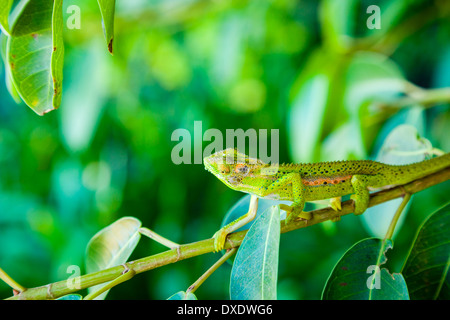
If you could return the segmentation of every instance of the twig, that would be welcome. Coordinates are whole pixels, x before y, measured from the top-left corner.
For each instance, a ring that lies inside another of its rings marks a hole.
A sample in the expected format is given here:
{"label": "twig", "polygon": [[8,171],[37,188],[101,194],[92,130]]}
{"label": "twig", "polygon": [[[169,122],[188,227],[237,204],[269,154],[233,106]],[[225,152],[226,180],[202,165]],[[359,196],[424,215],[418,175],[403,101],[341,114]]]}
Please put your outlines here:
{"label": "twig", "polygon": [[237,247],[230,249],[212,266],[199,278],[187,289],[186,294],[190,292],[190,293],[194,293],[207,278],[216,270],[226,261],[236,252],[237,248]]}
{"label": "twig", "polygon": [[14,279],[9,276],[5,271],[0,268],[0,279],[2,280],[6,283],[14,290],[18,292],[22,292],[26,290],[26,288],[17,283]]}
{"label": "twig", "polygon": [[392,239],[397,223],[404,209],[411,198],[411,194],[407,193],[405,193],[405,194],[402,201],[400,205],[397,209],[395,214],[390,224],[385,236],[384,240],[391,239]]}

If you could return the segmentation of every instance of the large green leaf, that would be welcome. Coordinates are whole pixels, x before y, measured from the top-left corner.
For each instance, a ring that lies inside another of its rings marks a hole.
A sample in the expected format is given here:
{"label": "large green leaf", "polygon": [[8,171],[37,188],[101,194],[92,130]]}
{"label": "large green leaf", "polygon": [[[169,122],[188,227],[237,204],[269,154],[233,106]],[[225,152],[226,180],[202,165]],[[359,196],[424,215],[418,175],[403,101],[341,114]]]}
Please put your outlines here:
{"label": "large green leaf", "polygon": [[[98,232],[89,242],[87,246],[86,259],[86,269],[88,273],[90,273],[105,269],[125,263],[133,251],[140,239],[140,234],[138,230],[141,226],[141,222],[137,219],[132,217],[123,217]],[[89,288],[89,293],[94,292],[106,284],[102,284],[100,285]],[[96,300],[104,299],[108,291],[106,291],[97,297]]]}
{"label": "large green leaf", "polygon": [[13,0],[2,0],[0,3],[0,27],[3,33],[4,32],[9,33],[9,24],[8,20],[10,11],[13,3]]}
{"label": "large green leaf", "polygon": [[321,70],[318,65],[322,60],[326,60],[322,52],[317,52],[307,65],[317,66],[317,69],[310,73],[303,71],[304,74],[297,81],[301,83],[297,85],[298,89],[294,88],[293,98],[288,125],[289,137],[291,141],[291,151],[293,159],[297,162],[312,162],[316,160],[314,153],[316,145],[320,142],[320,138],[322,133],[324,117],[327,105],[327,98],[330,93],[330,85],[331,79],[328,70]]}
{"label": "large green leaf", "polygon": [[439,299],[446,300],[450,299],[450,278],[449,274],[450,260],[450,203],[437,211],[426,220],[419,231],[403,268],[402,273],[408,285],[411,299]]}
{"label": "large green leaf", "polygon": [[406,284],[401,274],[390,274],[386,268],[381,269],[381,265],[387,261],[385,253],[388,249],[392,248],[392,242],[389,240],[384,241],[379,239],[371,238],[360,241],[347,251],[336,265],[328,279],[324,290],[322,294],[322,299],[333,300],[404,300],[409,298]]}
{"label": "large green leaf", "polygon": [[[71,84],[64,91],[64,107],[57,113],[60,117],[60,123],[62,138],[67,148],[73,152],[79,152],[88,148],[95,134],[104,110],[106,93],[111,84],[111,82],[103,76],[109,72],[108,59],[104,59],[103,44],[101,40],[90,43],[89,47],[85,48],[80,47],[76,49],[72,49],[67,58],[73,62],[65,68],[65,81]],[[95,70],[95,72],[86,72],[86,70]]]}
{"label": "large green leaf", "polygon": [[106,40],[108,48],[108,50],[112,55],[113,51],[114,29],[114,22],[115,4],[115,0],[98,0],[103,22],[103,27]]}
{"label": "large green leaf", "polygon": [[61,102],[62,89],[63,61],[64,52],[62,30],[63,32],[62,0],[49,1],[45,0],[34,0],[32,1],[22,1],[16,8],[13,13],[15,17],[11,31],[11,35],[8,39],[7,50],[7,58],[15,88],[25,103],[33,109],[37,114],[42,115],[59,107]]}
{"label": "large green leaf", "polygon": [[312,53],[292,87],[290,95],[291,105],[288,124],[288,133],[290,141],[292,159],[296,162],[312,162],[324,160],[320,148],[323,136],[334,128],[339,126],[348,116],[341,103],[342,95],[342,72],[346,62],[345,57],[331,54],[327,50],[319,49]]}
{"label": "large green leaf", "polygon": [[344,47],[348,40],[348,38],[354,36],[356,21],[355,17],[356,15],[359,1],[355,0],[343,0],[341,1],[325,0],[321,2],[320,7],[319,15],[324,42],[331,46],[334,50],[340,50]]}
{"label": "large green leaf", "polygon": [[230,298],[237,300],[263,300],[276,299],[276,291],[278,267],[278,259],[280,232],[280,211],[279,206],[273,206],[262,213],[254,222],[247,233],[239,249],[233,264],[230,285]]}
{"label": "large green leaf", "polygon": [[353,115],[357,115],[359,110],[364,102],[376,100],[377,101],[388,101],[393,99],[406,90],[406,83],[402,74],[401,70],[397,64],[386,56],[381,54],[370,52],[361,51],[353,56],[348,65],[345,72],[345,84],[347,88],[344,94],[344,98],[343,102],[347,111]]}

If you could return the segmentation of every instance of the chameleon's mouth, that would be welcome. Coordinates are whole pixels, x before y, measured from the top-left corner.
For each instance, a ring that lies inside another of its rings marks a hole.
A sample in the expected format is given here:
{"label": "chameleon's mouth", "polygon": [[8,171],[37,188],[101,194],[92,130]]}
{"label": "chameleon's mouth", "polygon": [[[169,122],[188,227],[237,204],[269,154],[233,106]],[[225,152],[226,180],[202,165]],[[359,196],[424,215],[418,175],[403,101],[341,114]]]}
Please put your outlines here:
{"label": "chameleon's mouth", "polygon": [[222,152],[217,152],[203,159],[204,165],[206,170],[216,175],[220,172],[219,167],[218,169],[218,164],[224,163],[226,160],[223,155],[224,151],[220,151]]}
{"label": "chameleon's mouth", "polygon": [[232,175],[228,176],[224,176],[223,172],[218,168],[218,163],[222,163],[220,162],[223,161],[223,157],[219,157],[215,154],[212,155],[203,159],[205,169],[220,179],[223,183],[232,188],[234,188],[239,184],[240,180],[239,178]]}
{"label": "chameleon's mouth", "polygon": [[235,176],[229,176],[226,180],[226,182],[225,183],[231,187],[236,186],[238,186],[239,185],[241,181],[242,180]]}

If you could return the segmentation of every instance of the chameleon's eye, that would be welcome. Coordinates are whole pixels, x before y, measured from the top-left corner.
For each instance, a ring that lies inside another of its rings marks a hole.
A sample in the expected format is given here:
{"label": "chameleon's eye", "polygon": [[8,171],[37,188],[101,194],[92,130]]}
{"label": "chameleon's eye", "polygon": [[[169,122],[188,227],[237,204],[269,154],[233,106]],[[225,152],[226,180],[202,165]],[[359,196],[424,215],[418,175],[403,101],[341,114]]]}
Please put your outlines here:
{"label": "chameleon's eye", "polygon": [[244,164],[237,164],[235,168],[235,172],[241,174],[246,174],[248,171],[248,167]]}
{"label": "chameleon's eye", "polygon": [[219,163],[218,168],[221,172],[225,174],[225,173],[229,173],[230,171],[230,169],[228,165],[224,164],[220,164]]}

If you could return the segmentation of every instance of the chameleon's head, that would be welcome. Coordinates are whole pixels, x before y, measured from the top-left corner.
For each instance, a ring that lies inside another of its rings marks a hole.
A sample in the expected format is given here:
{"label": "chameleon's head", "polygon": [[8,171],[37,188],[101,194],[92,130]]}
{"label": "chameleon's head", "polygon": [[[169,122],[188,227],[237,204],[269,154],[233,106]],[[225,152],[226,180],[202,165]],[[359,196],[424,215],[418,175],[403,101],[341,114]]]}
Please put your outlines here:
{"label": "chameleon's head", "polygon": [[251,158],[235,149],[229,148],[225,150],[217,152],[205,158],[204,159],[205,168],[213,174],[232,189],[239,189],[242,183],[242,180],[251,172],[253,167],[265,164],[260,159]]}

